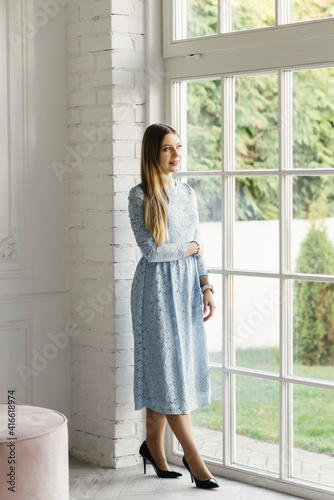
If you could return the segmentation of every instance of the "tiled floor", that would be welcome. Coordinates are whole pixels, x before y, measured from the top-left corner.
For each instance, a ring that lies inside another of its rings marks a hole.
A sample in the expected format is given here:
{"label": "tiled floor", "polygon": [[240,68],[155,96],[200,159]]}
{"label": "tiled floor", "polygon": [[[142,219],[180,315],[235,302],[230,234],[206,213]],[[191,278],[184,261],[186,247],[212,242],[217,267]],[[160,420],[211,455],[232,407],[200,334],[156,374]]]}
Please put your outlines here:
{"label": "tiled floor", "polygon": [[144,475],[142,463],[131,467],[119,469],[103,469],[96,466],[79,462],[71,458],[70,463],[70,500],[127,500],[131,499],[142,500],[152,499],[167,500],[182,500],[189,498],[204,500],[208,499],[237,500],[299,500],[293,496],[275,492],[222,478],[216,477],[221,487],[211,490],[205,490],[197,488],[191,483],[189,473],[182,467],[173,466],[173,469],[183,473],[183,477],[176,479],[159,479],[154,472],[152,467],[148,464],[146,476]]}
{"label": "tiled floor", "polygon": [[[299,449],[294,449],[293,477],[322,484],[334,488],[334,461],[334,457],[328,455],[311,452]],[[236,441],[236,459],[237,463],[254,467],[271,472],[279,472],[279,445],[256,440],[243,436],[238,435]],[[217,458],[222,458],[222,433],[220,432],[199,427],[195,427],[194,432],[197,446],[203,456],[211,456]],[[333,490],[333,499],[334,497],[334,489]]]}

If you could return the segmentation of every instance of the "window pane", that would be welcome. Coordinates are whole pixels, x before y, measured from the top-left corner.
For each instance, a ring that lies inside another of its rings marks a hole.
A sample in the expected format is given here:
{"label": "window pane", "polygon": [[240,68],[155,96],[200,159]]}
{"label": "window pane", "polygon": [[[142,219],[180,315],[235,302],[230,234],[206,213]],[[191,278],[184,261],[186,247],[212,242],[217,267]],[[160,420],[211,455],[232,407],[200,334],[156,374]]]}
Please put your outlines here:
{"label": "window pane", "polygon": [[260,2],[257,0],[232,0],[232,31],[242,30],[267,26],[275,25],[275,0],[263,0]]}
{"label": "window pane", "polygon": [[209,355],[209,359],[211,363],[215,363],[222,364],[223,360],[222,355],[222,340],[223,336],[222,334],[223,330],[222,319],[222,276],[215,274],[209,274],[209,280],[214,288],[214,295],[216,306],[217,306],[213,317],[208,320],[205,324],[205,327],[207,340]]}
{"label": "window pane", "polygon": [[279,208],[278,179],[275,175],[268,177],[240,177],[235,180],[235,219],[233,241],[233,267],[236,269],[272,271],[277,272],[279,267]]}
{"label": "window pane", "polygon": [[222,407],[222,400],[223,388],[222,379],[223,375],[222,372],[215,371],[211,371],[211,405],[208,407],[198,409],[192,412],[191,417],[193,425],[195,442],[202,456],[206,456],[214,458],[220,461],[222,460],[223,439],[222,428],[222,416],[223,412]]}
{"label": "window pane", "polygon": [[299,176],[294,178],[293,185],[293,216],[291,236],[291,247],[292,271],[300,273],[334,275],[334,176]]}
{"label": "window pane", "polygon": [[274,74],[266,74],[253,77],[240,77],[235,79],[235,124],[236,128],[235,137],[235,169],[255,169],[259,168],[278,169],[278,78],[276,73]]}
{"label": "window pane", "polygon": [[186,178],[189,185],[194,189],[196,194],[200,221],[200,235],[204,245],[204,257],[208,267],[222,268],[222,182],[221,178],[207,177],[209,178]]}
{"label": "window pane", "polygon": [[277,382],[251,377],[236,375],[236,463],[248,465],[263,470],[275,473],[279,473],[279,385]]}
{"label": "window pane", "polygon": [[334,3],[330,0],[290,0],[290,22],[294,22],[303,21],[322,18],[334,16]]}
{"label": "window pane", "polygon": [[294,449],[293,476],[301,479],[325,484],[334,486],[334,444],[333,433],[334,411],[334,391],[299,385],[295,385],[293,389],[293,399],[294,409],[293,414],[294,436]]}
{"label": "window pane", "polygon": [[334,283],[325,283],[305,281],[294,281],[293,318],[294,360],[294,374],[311,378],[327,380],[334,380]]}
{"label": "window pane", "polygon": [[246,277],[239,277],[235,276],[233,279],[233,303],[234,315],[233,319],[234,335],[234,342],[236,353],[236,365],[242,367],[274,372],[279,372],[279,281],[274,279]]}
{"label": "window pane", "polygon": [[185,0],[187,5],[186,11],[187,19],[187,38],[216,34],[218,33],[218,0]]}
{"label": "window pane", "polygon": [[187,170],[221,170],[221,80],[215,80],[199,82],[192,82],[187,84]]}
{"label": "window pane", "polygon": [[318,69],[296,72],[293,73],[293,163],[295,168],[332,168],[334,165],[333,161],[334,147],[334,68],[318,68]]}

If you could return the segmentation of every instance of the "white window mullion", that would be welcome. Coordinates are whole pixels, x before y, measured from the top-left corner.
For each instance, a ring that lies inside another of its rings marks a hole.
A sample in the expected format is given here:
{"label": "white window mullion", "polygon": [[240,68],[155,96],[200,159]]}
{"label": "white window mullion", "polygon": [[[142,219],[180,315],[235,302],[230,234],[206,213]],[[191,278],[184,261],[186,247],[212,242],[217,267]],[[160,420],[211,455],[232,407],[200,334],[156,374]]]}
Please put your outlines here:
{"label": "white window mullion", "polygon": [[289,22],[289,18],[290,0],[276,0],[275,11],[276,25],[281,25],[290,23]]}
{"label": "white window mullion", "polygon": [[220,34],[227,33],[231,32],[232,28],[232,0],[219,0],[219,14],[218,33]]}
{"label": "white window mullion", "polygon": [[[292,169],[292,76],[290,71],[279,71],[279,146],[280,196],[280,275],[290,273],[291,263],[290,239],[291,230],[292,206],[291,184],[292,180],[291,176],[284,175],[284,171]],[[292,386],[285,381],[280,383],[280,479],[286,479],[291,477],[292,455]],[[280,278],[280,285],[280,376],[285,379],[291,375],[292,361],[291,300],[291,279]]]}

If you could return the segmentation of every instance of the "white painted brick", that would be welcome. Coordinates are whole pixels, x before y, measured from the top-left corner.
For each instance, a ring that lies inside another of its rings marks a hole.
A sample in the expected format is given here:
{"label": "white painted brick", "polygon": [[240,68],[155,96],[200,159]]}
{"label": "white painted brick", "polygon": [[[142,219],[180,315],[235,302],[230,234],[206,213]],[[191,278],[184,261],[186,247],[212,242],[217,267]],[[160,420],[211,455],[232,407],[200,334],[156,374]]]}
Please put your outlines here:
{"label": "white painted brick", "polygon": [[93,92],[78,92],[76,93],[71,93],[69,96],[69,105],[70,107],[81,106],[91,106],[95,104],[96,100],[96,94]]}
{"label": "white painted brick", "polygon": [[126,139],[136,140],[141,139],[143,135],[143,127],[139,126],[118,125],[114,125],[113,130],[113,136],[114,140],[128,140]]}
{"label": "white painted brick", "polygon": [[83,226],[83,216],[82,212],[71,212],[68,217],[68,220],[69,228],[74,227],[79,227]]}
{"label": "white painted brick", "polygon": [[[78,345],[76,345],[71,342],[71,351],[72,359],[77,361],[78,362],[84,362],[85,360],[85,351],[83,347]],[[72,374],[72,364],[70,370],[71,372],[71,376]]]}
{"label": "white painted brick", "polygon": [[135,121],[138,122],[145,122],[146,118],[145,107],[141,105],[142,106],[136,106],[135,111]]}
{"label": "white painted brick", "polygon": [[131,317],[126,317],[128,318],[118,318],[114,320],[114,323],[115,333],[127,333],[131,331],[132,331],[132,322]]}
{"label": "white painted brick", "polygon": [[111,52],[109,51],[105,51],[107,52],[99,53],[95,53],[96,67],[96,69],[100,70],[103,69],[110,69],[111,67]]}
{"label": "white painted brick", "polygon": [[128,195],[125,193],[117,193],[113,198],[113,204],[114,210],[127,210],[128,208]]}
{"label": "white painted brick", "polygon": [[117,35],[113,34],[111,40],[111,48],[113,49],[128,50],[133,50],[135,45],[134,40],[132,35]]}
{"label": "white painted brick", "polygon": [[80,52],[84,54],[89,53],[97,52],[107,50],[111,50],[111,38],[110,33],[106,35],[98,35],[100,36],[95,35],[91,37],[87,37],[80,39]]}
{"label": "white painted brick", "polygon": [[84,331],[86,332],[81,332],[79,336],[73,338],[73,343],[76,344],[83,346],[89,346],[99,348],[100,346],[100,340],[99,336],[95,333],[90,332],[88,331]]}
{"label": "white painted brick", "polygon": [[81,116],[80,111],[76,110],[68,110],[68,124],[75,124],[80,123],[81,119]]}
{"label": "white painted brick", "polygon": [[103,177],[112,175],[112,159],[105,161],[99,161],[98,164],[98,168],[99,176]]}
{"label": "white painted brick", "polygon": [[114,51],[111,62],[113,68],[121,68],[138,69],[142,70],[145,66],[145,58],[144,54],[140,52],[128,51]]}
{"label": "white painted brick", "polygon": [[142,88],[128,89],[123,89],[115,88],[113,91],[113,100],[114,104],[126,104],[131,105],[131,104],[135,105],[144,104],[146,96],[146,90]]}
{"label": "white painted brick", "polygon": [[134,15],[140,17],[144,17],[145,15],[145,1],[138,0],[140,1],[135,1],[134,11]]}
{"label": "white painted brick", "polygon": [[117,404],[127,403],[129,401],[133,398],[133,388],[132,384],[130,385],[121,387],[114,389],[115,391],[115,399],[117,402]]}
{"label": "white painted brick", "polygon": [[117,439],[121,438],[134,437],[136,436],[136,427],[134,423],[126,423],[120,422],[122,423],[114,423],[113,428],[114,432],[114,436],[113,437]]}
{"label": "white painted brick", "polygon": [[70,208],[74,210],[83,209],[95,209],[96,207],[96,197],[92,195],[83,195],[73,194],[70,198]]}
{"label": "white painted brick", "polygon": [[126,246],[119,247],[115,246],[114,249],[114,258],[115,262],[123,262],[134,261],[136,258],[136,250],[133,246],[129,246],[125,247]]}
{"label": "white painted brick", "polygon": [[68,40],[67,45],[68,49],[68,53],[71,55],[74,55],[79,54],[80,50],[80,44],[78,39],[73,39],[75,40]]}
{"label": "white painted brick", "polygon": [[135,271],[135,267],[136,267],[134,263],[123,263],[119,264],[116,264],[115,267],[114,275],[115,279],[132,279]]}
{"label": "white painted brick", "polygon": [[110,0],[103,0],[105,1],[94,2],[90,1],[87,3],[81,3],[80,6],[80,18],[92,18],[94,19],[98,17],[98,16],[102,16],[107,15],[111,13],[111,4]]}
{"label": "white painted brick", "polygon": [[[115,386],[115,369],[107,366],[99,366],[98,369],[99,378],[98,379],[99,383],[108,384],[113,387]],[[102,346],[102,341],[101,344]]]}
{"label": "white painted brick", "polygon": [[[134,346],[133,334],[131,333],[122,333],[124,334],[116,335],[115,338],[115,344],[116,350],[126,349],[129,350],[133,350]],[[128,301],[130,307],[130,298]]]}
{"label": "white painted brick", "polygon": [[139,142],[138,141],[135,145],[135,157],[137,158],[141,158],[141,143]]}
{"label": "white painted brick", "polygon": [[94,28],[93,28],[96,35],[103,34],[109,34],[110,37],[111,25],[110,17],[109,16],[104,18],[99,19],[94,22]]}
{"label": "white painted brick", "polygon": [[104,437],[105,438],[101,438],[101,454],[104,455],[111,461],[114,459],[115,453],[115,441],[111,439]]}
{"label": "white painted brick", "polygon": [[108,193],[107,195],[99,195],[97,198],[97,207],[98,209],[107,210],[112,210],[113,208],[113,202],[111,194]]}
{"label": "white painted brick", "polygon": [[[116,245],[127,244],[135,244],[135,239],[133,233],[131,229],[115,228],[114,231],[114,242]],[[125,277],[123,278],[118,278],[121,279],[125,279]]]}
{"label": "white painted brick", "polygon": [[[85,418],[78,415],[72,415],[71,421],[72,425],[72,428],[79,431],[85,431]],[[136,426],[133,423],[134,427]],[[122,437],[124,436],[119,436]]]}
{"label": "white painted brick", "polygon": [[89,56],[77,57],[73,57],[69,58],[67,64],[67,68],[70,73],[74,73],[78,72],[83,73],[92,72],[94,69],[94,59],[93,55],[87,55]]}
{"label": "white painted brick", "polygon": [[134,76],[132,71],[128,70],[117,69],[113,69],[112,76],[112,84],[115,85],[125,86],[129,86],[133,87],[134,81]]}
{"label": "white painted brick", "polygon": [[133,12],[133,0],[113,0],[111,3],[111,13],[114,14],[127,15],[131,15]]}
{"label": "white painted brick", "polygon": [[106,276],[104,280],[98,279],[92,280],[88,280],[85,282],[84,289],[85,295],[89,297],[87,297],[87,303],[93,307],[99,312],[101,312],[105,306],[112,307],[113,303],[113,281]]}
{"label": "white painted brick", "polygon": [[135,154],[135,145],[134,141],[130,142],[122,142],[118,141],[113,144],[112,150],[114,158],[121,157],[133,158]]}
{"label": "white painted brick", "polygon": [[79,449],[91,452],[100,453],[100,443],[101,443],[100,439],[92,434],[84,433],[80,431],[74,431],[73,434],[73,446],[79,448]]}
{"label": "white painted brick", "polygon": [[89,228],[97,228],[95,227],[110,229],[111,226],[112,228],[113,220],[113,214],[100,211],[101,212],[86,212],[83,214],[84,222],[84,226],[88,227]]}
{"label": "white painted brick", "polygon": [[102,71],[91,74],[86,74],[82,75],[81,80],[81,89],[83,90],[98,89],[99,87],[110,86],[112,83],[112,78],[110,69],[105,71]]}
{"label": "white painted brick", "polygon": [[114,161],[114,174],[124,175],[125,174],[140,174],[140,161],[139,159],[121,158],[116,158]]}
{"label": "white painted brick", "polygon": [[113,90],[111,89],[107,89],[109,90],[99,90],[98,93],[98,103],[99,105],[104,104],[112,104],[113,100]]}
{"label": "white painted brick", "polygon": [[[99,278],[98,277],[98,264],[87,264],[83,265],[77,264],[73,264],[72,266],[72,270],[73,274],[74,274],[80,278],[95,279]],[[76,230],[79,234],[82,230]],[[82,231],[86,232],[86,229]]]}
{"label": "white painted brick", "polygon": [[[92,381],[98,382],[98,366],[86,362],[84,363],[80,363],[76,362],[72,368],[72,375],[81,380],[84,380],[94,382]],[[87,357],[87,352],[86,355]]]}
{"label": "white painted brick", "polygon": [[133,125],[135,116],[134,111],[131,107],[125,106],[113,106],[112,113],[112,118],[114,122],[129,122]]}
{"label": "white painted brick", "polygon": [[136,185],[136,179],[131,176],[126,177],[128,178],[123,178],[115,177],[113,181],[114,187],[114,193],[119,192],[124,192],[124,191],[128,193],[132,187]]}
{"label": "white painted brick", "polygon": [[94,193],[102,195],[103,194],[111,194],[113,191],[113,187],[114,181],[111,176],[102,177],[89,179],[83,179],[81,185],[81,191],[79,192],[86,193]]}
{"label": "white painted brick", "polygon": [[114,227],[126,227],[130,228],[130,222],[129,218],[128,213],[121,212],[119,211],[115,211],[114,214],[114,220],[113,218]]}
{"label": "white painted brick", "polygon": [[119,280],[114,282],[114,294],[115,298],[123,298],[130,297],[132,282],[132,280]]}
{"label": "white painted brick", "polygon": [[118,315],[126,315],[131,313],[130,303],[129,299],[123,299],[119,300],[116,300],[114,304],[115,310],[115,314]]}
{"label": "white painted brick", "polygon": [[134,41],[134,47],[137,52],[144,52],[145,50],[145,37],[142,35],[136,35]]}
{"label": "white painted brick", "polygon": [[105,333],[101,335],[101,348],[104,349],[115,350],[115,335],[112,333]]}
{"label": "white painted brick", "polygon": [[134,372],[133,371],[133,367],[129,366],[131,367],[123,368],[118,368],[115,372],[115,383],[116,387],[128,385],[133,383]]}
{"label": "white painted brick", "polygon": [[72,23],[67,26],[67,34],[69,38],[74,38],[80,36],[88,35],[92,35],[94,32],[94,23],[92,22],[86,21],[88,22],[82,22]]}
{"label": "white painted brick", "polygon": [[111,120],[111,108],[102,107],[100,108],[95,108],[86,110],[82,110],[82,123],[92,123],[96,122],[98,123],[102,121],[103,120]]}
{"label": "white painted brick", "polygon": [[89,350],[86,355],[87,359],[87,362],[92,363],[95,365],[110,366],[108,367],[115,366],[114,359],[114,353],[110,352],[104,352],[93,348],[89,349]]}
{"label": "white painted brick", "polygon": [[93,158],[101,159],[102,158],[109,158],[111,157],[111,153],[112,147],[110,143],[100,143],[102,144],[94,145],[94,147],[91,156]]}
{"label": "white painted brick", "polygon": [[[138,416],[138,415],[134,408],[134,404],[128,404],[126,405],[116,405],[113,409],[113,416],[114,420],[118,421],[127,420],[131,420],[139,417]],[[136,452],[135,450],[134,453],[138,453],[138,447]]]}
{"label": "white painted brick", "polygon": [[144,19],[141,17],[134,17],[125,15],[111,14],[111,30],[112,32],[144,34]]}
{"label": "white painted brick", "polygon": [[96,262],[112,262],[114,261],[113,252],[111,247],[97,248],[92,248],[86,247],[84,250],[84,257],[87,261]]}

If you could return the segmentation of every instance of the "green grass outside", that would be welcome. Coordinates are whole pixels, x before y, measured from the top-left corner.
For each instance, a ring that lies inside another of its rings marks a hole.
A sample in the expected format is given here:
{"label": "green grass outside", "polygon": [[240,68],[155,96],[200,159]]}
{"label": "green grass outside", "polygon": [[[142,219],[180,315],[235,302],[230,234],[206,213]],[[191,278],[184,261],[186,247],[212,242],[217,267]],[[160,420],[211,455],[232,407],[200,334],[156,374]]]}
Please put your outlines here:
{"label": "green grass outside", "polygon": [[[273,443],[279,443],[279,382],[236,375],[236,430],[238,435],[244,435],[256,439]],[[294,447],[334,456],[334,391],[303,386],[295,384],[293,391]],[[222,378],[221,373],[213,371],[211,375],[212,393],[212,404],[208,407],[196,410],[192,414],[192,424],[215,430],[222,430]],[[274,372],[278,372],[278,349],[251,349],[237,352],[237,365],[245,367],[263,369]],[[307,366],[294,364],[294,372],[299,375],[317,379],[328,380],[334,380],[334,368],[330,366]]]}

